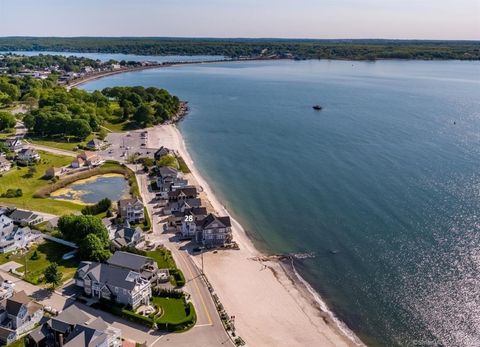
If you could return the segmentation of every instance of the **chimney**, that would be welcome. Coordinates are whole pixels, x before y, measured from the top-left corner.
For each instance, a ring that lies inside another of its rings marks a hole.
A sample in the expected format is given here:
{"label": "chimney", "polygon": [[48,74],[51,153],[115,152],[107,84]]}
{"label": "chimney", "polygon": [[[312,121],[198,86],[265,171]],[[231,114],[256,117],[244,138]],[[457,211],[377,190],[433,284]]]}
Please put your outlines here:
{"label": "chimney", "polygon": [[64,343],[64,338],[62,333],[60,333],[59,336],[59,347],[63,347]]}

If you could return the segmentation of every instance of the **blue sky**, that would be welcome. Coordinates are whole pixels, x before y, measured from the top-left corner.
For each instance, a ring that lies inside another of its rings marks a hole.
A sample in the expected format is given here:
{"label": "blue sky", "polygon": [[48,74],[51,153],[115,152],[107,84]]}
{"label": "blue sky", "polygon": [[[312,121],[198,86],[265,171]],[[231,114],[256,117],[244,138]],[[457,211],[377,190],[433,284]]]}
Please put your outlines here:
{"label": "blue sky", "polygon": [[35,36],[175,36],[198,37],[283,37],[306,38],[403,38],[426,39],[480,39],[480,0],[254,0],[76,0],[0,0],[0,36],[24,35]]}

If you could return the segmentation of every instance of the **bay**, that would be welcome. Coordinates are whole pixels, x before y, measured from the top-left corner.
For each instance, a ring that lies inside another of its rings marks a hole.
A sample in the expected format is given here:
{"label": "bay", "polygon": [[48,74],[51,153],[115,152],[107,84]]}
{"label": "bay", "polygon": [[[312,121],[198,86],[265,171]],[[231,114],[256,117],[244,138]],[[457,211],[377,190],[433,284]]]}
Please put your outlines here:
{"label": "bay", "polygon": [[[122,74],[90,82],[83,87],[90,90],[117,85],[138,85],[163,87],[190,103],[191,112],[179,126],[195,162],[227,207],[244,226],[261,250],[271,253],[313,253],[315,258],[295,261],[297,270],[320,294],[334,313],[371,346],[441,345],[448,346],[480,346],[480,174],[480,63],[474,62],[440,61],[389,61],[367,62],[333,61],[269,61],[265,62],[220,63],[184,66]],[[314,103],[324,106],[320,113],[311,109]]]}

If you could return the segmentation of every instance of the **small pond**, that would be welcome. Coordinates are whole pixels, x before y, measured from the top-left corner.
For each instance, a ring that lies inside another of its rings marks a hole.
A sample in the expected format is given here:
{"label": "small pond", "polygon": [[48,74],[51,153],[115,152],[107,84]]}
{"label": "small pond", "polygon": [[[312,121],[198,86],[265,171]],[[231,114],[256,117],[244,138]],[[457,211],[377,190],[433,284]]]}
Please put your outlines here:
{"label": "small pond", "polygon": [[82,204],[93,204],[104,198],[108,198],[113,201],[117,201],[121,199],[129,196],[129,186],[128,182],[123,175],[117,174],[104,174],[90,177],[90,178],[79,180],[70,184],[66,187],[53,192],[50,195],[51,198],[70,201]]}

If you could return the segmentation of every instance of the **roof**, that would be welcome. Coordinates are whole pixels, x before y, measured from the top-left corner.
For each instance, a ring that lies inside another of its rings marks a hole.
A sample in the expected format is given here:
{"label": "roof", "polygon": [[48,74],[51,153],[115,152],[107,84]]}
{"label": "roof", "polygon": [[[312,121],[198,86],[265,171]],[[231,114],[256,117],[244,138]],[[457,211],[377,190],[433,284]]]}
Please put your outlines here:
{"label": "roof", "polygon": [[44,339],[48,336],[49,332],[48,326],[46,324],[42,324],[41,326],[34,330],[29,333],[28,336],[37,343],[38,343]]}
{"label": "roof", "polygon": [[34,212],[30,211],[16,209],[11,213],[9,217],[14,220],[26,220],[35,219],[37,216]]}
{"label": "roof", "polygon": [[208,216],[201,220],[196,222],[196,224],[200,226],[204,229],[209,227],[212,223],[216,222],[220,223],[223,227],[231,227],[231,224],[230,217],[227,216],[221,217],[216,216],[210,213]]}
{"label": "roof", "polygon": [[143,266],[148,263],[152,262],[151,258],[131,253],[120,251],[116,251],[107,261],[107,263],[113,265],[129,269],[140,272]]}
{"label": "roof", "polygon": [[26,295],[25,291],[21,291],[16,293],[11,297],[6,300],[6,310],[8,314],[15,316],[17,316],[22,306],[26,305],[32,300]]}
{"label": "roof", "polygon": [[136,204],[141,204],[143,207],[143,203],[137,198],[132,198],[128,199],[123,199],[118,201],[119,208],[121,209],[126,208],[126,207],[131,205],[132,206]]}
{"label": "roof", "polygon": [[[207,209],[204,207],[193,207],[188,209],[187,208],[184,212],[178,211],[174,211],[173,214],[176,217],[183,217],[187,215],[198,216],[205,215],[206,217],[207,213]],[[187,199],[190,200],[200,200],[198,199]],[[188,200],[187,203],[188,205]]]}
{"label": "roof", "polygon": [[103,144],[104,143],[100,140],[95,138],[91,140],[87,143],[87,146],[92,146],[90,145],[99,146]]}
{"label": "roof", "polygon": [[2,326],[0,326],[0,340],[4,341],[6,342],[11,333],[15,334],[16,333],[15,331]]}
{"label": "roof", "polygon": [[174,191],[168,192],[168,196],[169,198],[173,197],[177,197],[183,193],[184,195],[189,196],[197,196],[197,189],[194,187],[184,187],[177,189]]}
{"label": "roof", "polygon": [[88,324],[88,327],[92,328],[99,331],[106,331],[109,327],[109,325],[100,317],[99,317],[95,319],[95,320]]}
{"label": "roof", "polygon": [[128,227],[124,227],[116,231],[115,236],[116,234],[116,238],[122,238],[126,240],[129,244],[131,242],[133,238],[136,233],[141,233],[142,231],[143,230],[138,227],[134,228]]}
{"label": "roof", "polygon": [[[90,279],[106,285],[108,286],[112,286],[130,290],[134,289],[136,284],[135,279],[141,276],[140,274],[131,270],[107,264],[91,262],[86,270],[87,275]],[[79,269],[85,270],[85,262],[80,264]]]}
{"label": "roof", "polygon": [[38,153],[34,150],[35,149],[28,148],[24,148],[22,149],[17,153],[20,155],[34,155]]}
{"label": "roof", "polygon": [[170,167],[163,167],[163,166],[158,169],[158,173],[160,177],[177,177],[179,172],[175,169]]}
{"label": "roof", "polygon": [[89,320],[89,316],[88,316],[81,310],[76,306],[75,305],[71,305],[60,313],[59,315],[53,318],[53,320],[56,320],[61,321],[67,323],[71,325],[79,324],[83,324]]}
{"label": "roof", "polygon": [[161,146],[154,154],[155,157],[162,157],[162,156],[170,154],[172,151],[169,149],[163,146]]}

